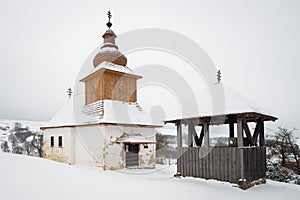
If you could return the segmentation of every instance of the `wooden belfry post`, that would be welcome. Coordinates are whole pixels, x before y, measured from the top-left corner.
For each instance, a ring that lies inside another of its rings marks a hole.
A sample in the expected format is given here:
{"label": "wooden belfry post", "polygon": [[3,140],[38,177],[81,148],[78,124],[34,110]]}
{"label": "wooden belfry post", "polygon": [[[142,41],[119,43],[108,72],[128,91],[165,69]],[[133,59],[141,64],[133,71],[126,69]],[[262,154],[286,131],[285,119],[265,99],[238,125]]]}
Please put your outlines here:
{"label": "wooden belfry post", "polygon": [[210,139],[209,134],[209,124],[208,122],[204,122],[203,125],[202,130],[203,128],[204,134],[204,147],[209,147],[210,145],[210,141],[209,137]]}
{"label": "wooden belfry post", "polygon": [[242,124],[243,119],[240,117],[238,117],[237,120],[237,131],[238,143],[238,147],[242,147],[244,146],[243,137],[243,122]]}
{"label": "wooden belfry post", "polygon": [[229,138],[234,138],[234,123],[229,123]]}
{"label": "wooden belfry post", "polygon": [[177,147],[182,147],[182,126],[181,121],[179,121],[176,123],[177,129]]}
{"label": "wooden belfry post", "polygon": [[194,131],[193,133],[194,128],[194,124],[190,121],[188,123],[188,147],[193,147],[193,137]]}
{"label": "wooden belfry post", "polygon": [[264,130],[264,121],[262,120],[260,121],[261,125],[260,123],[261,128],[260,131],[259,144],[260,146],[264,146],[265,145]]}

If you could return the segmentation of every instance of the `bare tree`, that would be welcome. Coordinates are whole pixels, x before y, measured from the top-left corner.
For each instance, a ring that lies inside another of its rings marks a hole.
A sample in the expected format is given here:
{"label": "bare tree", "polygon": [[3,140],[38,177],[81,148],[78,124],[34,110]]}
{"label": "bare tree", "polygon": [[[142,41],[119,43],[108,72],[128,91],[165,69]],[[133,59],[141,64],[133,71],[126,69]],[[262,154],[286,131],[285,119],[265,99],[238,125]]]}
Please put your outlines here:
{"label": "bare tree", "polygon": [[171,141],[173,136],[169,135],[165,135],[158,133],[156,135],[156,156],[158,163],[165,164],[171,164],[171,160],[174,159],[176,159],[176,150],[169,144],[171,144],[170,139]]}
{"label": "bare tree", "polygon": [[36,149],[37,152],[39,157],[43,157],[43,134],[39,132],[38,134],[37,132],[37,134],[32,137],[34,137],[32,141],[31,142],[31,146],[35,149]]}
{"label": "bare tree", "polygon": [[275,139],[270,142],[269,143],[269,147],[271,147],[271,156],[276,155],[281,159],[281,165],[292,169],[298,173],[300,173],[299,162],[299,147],[296,143],[294,135],[294,131],[296,131],[296,129],[289,130],[286,128],[282,127],[278,127],[278,131],[275,134]]}
{"label": "bare tree", "polygon": [[9,147],[7,141],[5,141],[1,144],[1,148],[3,152],[10,152]]}
{"label": "bare tree", "polygon": [[32,151],[33,148],[32,147],[31,142],[25,141],[24,146],[24,150],[26,153],[26,155],[30,155]]}
{"label": "bare tree", "polygon": [[156,150],[159,150],[163,148],[169,144],[168,139],[167,141],[167,136],[159,133],[157,133],[156,136]]}

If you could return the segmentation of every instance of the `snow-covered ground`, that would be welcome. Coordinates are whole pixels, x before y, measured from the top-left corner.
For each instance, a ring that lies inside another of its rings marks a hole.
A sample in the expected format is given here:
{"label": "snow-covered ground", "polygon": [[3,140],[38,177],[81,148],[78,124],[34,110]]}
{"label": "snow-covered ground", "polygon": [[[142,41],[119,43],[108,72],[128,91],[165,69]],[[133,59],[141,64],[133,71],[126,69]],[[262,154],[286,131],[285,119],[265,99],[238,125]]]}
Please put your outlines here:
{"label": "snow-covered ground", "polygon": [[246,199],[286,199],[284,198],[298,199],[300,194],[300,186],[289,184],[276,182],[268,180],[267,184],[255,186],[245,191],[238,188],[231,184],[217,181],[192,178],[173,178],[174,166],[170,166],[166,167],[160,166],[155,170],[132,170],[110,171],[103,171],[99,169],[76,166],[71,166],[39,158],[16,155],[5,153],[0,153],[0,199],[24,199],[37,200],[70,199],[74,200],[91,199],[164,199],[180,200],[187,199],[197,199],[206,198],[213,199],[222,198],[222,200]]}

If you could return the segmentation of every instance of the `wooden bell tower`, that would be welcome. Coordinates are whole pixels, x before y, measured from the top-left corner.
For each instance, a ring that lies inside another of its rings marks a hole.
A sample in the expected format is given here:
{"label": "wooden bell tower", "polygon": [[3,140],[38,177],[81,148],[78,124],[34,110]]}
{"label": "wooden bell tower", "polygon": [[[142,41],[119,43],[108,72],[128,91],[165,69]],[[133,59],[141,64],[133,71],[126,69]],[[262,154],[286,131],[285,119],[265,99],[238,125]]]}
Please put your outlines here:
{"label": "wooden bell tower", "polygon": [[110,10],[108,13],[109,22],[107,23],[108,29],[102,36],[104,40],[103,44],[99,52],[95,57],[93,61],[94,68],[91,73],[80,81],[85,83],[85,105],[101,100],[117,100],[125,102],[137,102],[136,80],[143,77],[136,75],[126,66],[127,62],[127,58],[118,50],[118,47],[115,43],[116,34],[109,28],[113,25],[110,21],[111,15]]}

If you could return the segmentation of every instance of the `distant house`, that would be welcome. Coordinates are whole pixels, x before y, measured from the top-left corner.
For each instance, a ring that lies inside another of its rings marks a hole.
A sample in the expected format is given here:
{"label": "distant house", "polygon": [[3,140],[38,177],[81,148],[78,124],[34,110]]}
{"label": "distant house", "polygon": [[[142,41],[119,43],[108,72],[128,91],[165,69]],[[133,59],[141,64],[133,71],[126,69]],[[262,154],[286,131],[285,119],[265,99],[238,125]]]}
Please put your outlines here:
{"label": "distant house", "polygon": [[156,127],[162,127],[158,124],[152,124],[147,114],[140,106],[137,101],[137,80],[143,77],[138,75],[127,66],[127,58],[119,51],[115,41],[116,35],[110,28],[111,24],[109,21],[108,25],[109,29],[103,35],[104,42],[101,47],[84,68],[76,84],[78,87],[73,96],[52,119],[41,128],[44,132],[44,157],[53,160],[70,164],[86,165],[103,167],[105,169],[119,169],[135,167],[142,168],[155,168],[155,139]]}

